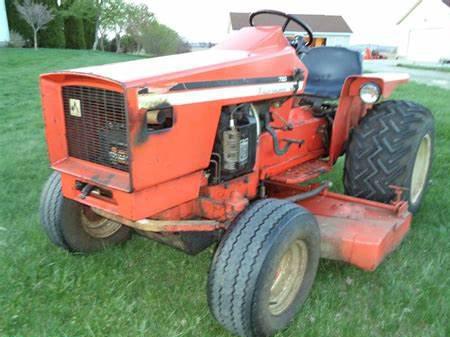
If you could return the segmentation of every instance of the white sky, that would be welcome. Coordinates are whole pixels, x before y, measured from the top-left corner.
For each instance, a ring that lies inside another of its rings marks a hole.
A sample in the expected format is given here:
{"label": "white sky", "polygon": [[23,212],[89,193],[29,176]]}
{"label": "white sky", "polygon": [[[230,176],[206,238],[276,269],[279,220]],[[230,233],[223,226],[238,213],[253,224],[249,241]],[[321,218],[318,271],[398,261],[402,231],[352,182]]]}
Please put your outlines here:
{"label": "white sky", "polygon": [[261,9],[274,9],[297,14],[319,14],[342,15],[350,26],[354,33],[350,44],[371,43],[375,44],[396,45],[398,41],[395,29],[396,22],[415,4],[417,0],[306,0],[221,0],[186,0],[182,1],[168,0],[128,0],[137,3],[146,3],[155,14],[158,20],[174,29],[183,37],[191,42],[220,42],[227,34],[229,22],[229,12],[249,12]]}

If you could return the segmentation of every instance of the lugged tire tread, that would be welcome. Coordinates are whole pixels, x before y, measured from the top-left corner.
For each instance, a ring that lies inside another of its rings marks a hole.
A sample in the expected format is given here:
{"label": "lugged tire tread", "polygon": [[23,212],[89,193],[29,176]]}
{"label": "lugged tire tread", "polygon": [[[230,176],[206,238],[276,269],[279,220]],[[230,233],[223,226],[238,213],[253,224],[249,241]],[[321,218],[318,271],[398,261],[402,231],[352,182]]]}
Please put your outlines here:
{"label": "lugged tire tread", "polygon": [[396,195],[389,185],[399,185],[405,187],[407,168],[410,163],[411,148],[417,135],[416,131],[418,127],[430,119],[433,119],[431,112],[423,106],[410,101],[390,100],[377,105],[363,118],[360,124],[353,132],[346,153],[344,176],[345,192],[349,195],[382,202],[390,202]]}

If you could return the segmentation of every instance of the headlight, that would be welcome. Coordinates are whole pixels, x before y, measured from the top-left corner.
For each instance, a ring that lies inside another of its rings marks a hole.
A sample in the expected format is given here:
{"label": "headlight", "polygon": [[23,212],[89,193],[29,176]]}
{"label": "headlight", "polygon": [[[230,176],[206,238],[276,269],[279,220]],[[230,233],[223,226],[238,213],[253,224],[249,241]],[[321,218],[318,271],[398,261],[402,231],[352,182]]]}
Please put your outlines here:
{"label": "headlight", "polygon": [[380,98],[381,94],[381,90],[379,86],[377,84],[370,82],[369,82],[362,85],[360,91],[360,97],[363,102],[367,104],[373,104],[377,102]]}

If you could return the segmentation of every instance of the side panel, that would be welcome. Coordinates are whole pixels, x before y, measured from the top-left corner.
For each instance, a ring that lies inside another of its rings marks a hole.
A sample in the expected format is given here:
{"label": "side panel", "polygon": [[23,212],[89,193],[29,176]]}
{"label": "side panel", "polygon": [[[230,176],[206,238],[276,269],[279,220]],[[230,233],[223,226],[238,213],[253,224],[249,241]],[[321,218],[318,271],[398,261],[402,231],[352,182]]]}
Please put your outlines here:
{"label": "side panel", "polygon": [[[276,110],[272,109],[278,117],[271,125],[277,129],[276,133],[282,148],[286,145],[286,140],[302,141],[302,144],[291,144],[288,151],[283,156],[278,156],[274,151],[273,139],[268,132],[264,132],[259,138],[258,151],[258,163],[261,170],[261,179],[267,179],[302,163],[314,159],[318,158],[325,154],[325,150],[321,132],[326,125],[326,121],[322,118],[315,118],[309,109],[302,107],[291,108],[292,103],[288,100],[281,108]],[[279,130],[284,125],[279,120],[283,116],[292,127],[292,130]]]}
{"label": "side panel", "polygon": [[210,103],[206,104],[197,104],[178,106],[173,107],[174,119],[173,125],[170,129],[147,133],[147,127],[145,119],[145,111],[138,110],[131,116],[130,131],[131,169],[134,189],[138,191],[153,185],[173,179],[207,167],[210,158],[221,109],[221,105],[217,103]]}
{"label": "side panel", "polygon": [[[181,77],[175,82],[156,83],[148,86],[128,89],[130,124],[131,173],[135,191],[208,167],[222,107],[228,105],[252,102],[291,95],[295,87],[295,83],[291,78],[295,68],[305,69],[303,65],[290,47],[288,49],[253,58],[252,62],[247,61],[240,64],[234,64],[221,68],[208,70],[207,72],[194,74],[190,77]],[[163,103],[173,106],[174,122],[170,129],[150,133],[146,132],[145,117],[146,110]],[[138,92],[144,88],[149,93],[138,96]],[[303,81],[301,81],[298,93],[303,90]],[[268,79],[274,83],[260,82]],[[171,90],[175,86],[182,89]]]}

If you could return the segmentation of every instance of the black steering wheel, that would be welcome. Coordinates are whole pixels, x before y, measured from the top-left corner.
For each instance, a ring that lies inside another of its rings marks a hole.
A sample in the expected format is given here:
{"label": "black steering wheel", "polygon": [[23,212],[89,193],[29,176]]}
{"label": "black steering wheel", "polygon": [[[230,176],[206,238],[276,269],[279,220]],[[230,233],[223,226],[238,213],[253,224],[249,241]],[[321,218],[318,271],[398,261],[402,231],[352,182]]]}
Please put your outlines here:
{"label": "black steering wheel", "polygon": [[282,31],[284,32],[291,21],[295,22],[297,24],[305,30],[308,36],[308,40],[305,44],[303,41],[305,47],[306,46],[310,46],[313,42],[313,34],[312,29],[309,27],[310,26],[301,20],[289,14],[274,10],[259,10],[261,11],[254,12],[250,15],[249,20],[249,22],[250,26],[254,27],[254,18],[257,16],[265,14],[273,15],[282,17],[286,19],[282,27]]}

